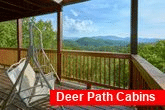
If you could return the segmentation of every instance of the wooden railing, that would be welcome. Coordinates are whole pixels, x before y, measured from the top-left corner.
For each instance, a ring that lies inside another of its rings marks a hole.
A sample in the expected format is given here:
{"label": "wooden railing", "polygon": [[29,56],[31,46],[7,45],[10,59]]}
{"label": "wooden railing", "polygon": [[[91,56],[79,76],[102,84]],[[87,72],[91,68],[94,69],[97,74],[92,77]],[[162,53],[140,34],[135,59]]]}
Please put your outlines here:
{"label": "wooden railing", "polygon": [[133,83],[132,82],[133,86],[133,89],[165,89],[165,74],[159,70],[151,64],[144,59],[138,55],[132,55],[132,68],[133,72],[132,70],[133,75],[132,79]]}
{"label": "wooden railing", "polygon": [[[131,76],[130,81],[132,85],[132,89],[165,89],[164,78],[165,80],[165,75],[151,64],[141,57],[137,55],[124,54],[105,52],[82,51],[73,51],[63,50],[62,53],[62,77],[64,78],[76,80],[82,82],[94,84],[105,85],[110,87],[112,86],[115,88],[128,88],[128,77]],[[6,65],[10,65],[17,62],[17,51],[19,51],[15,48],[0,48],[0,64]],[[46,53],[50,59],[53,65],[57,70],[57,51],[55,50],[45,50]],[[27,49],[21,49],[21,58],[26,57],[27,51]],[[131,71],[131,75],[129,75]]]}
{"label": "wooden railing", "polygon": [[[63,50],[62,53],[62,78],[73,80],[85,83],[89,85],[94,85],[107,87],[113,89],[128,89],[129,75],[129,68],[130,54],[123,54],[104,52],[100,52],[80,51],[69,51]],[[17,49],[13,48],[1,48],[0,51],[2,58],[0,61],[1,64],[10,65],[17,62]],[[56,50],[45,50],[46,53],[50,59],[55,69],[56,71],[57,69],[57,54]],[[21,49],[21,58],[22,58],[26,57],[27,51],[27,49]],[[3,57],[6,56],[7,54],[7,57]]]}
{"label": "wooden railing", "polygon": [[[137,55],[123,54],[116,53],[102,52],[80,51],[71,51],[63,50],[62,53],[62,78],[82,82],[87,84],[88,85],[95,85],[105,87],[107,87],[111,89],[131,89],[144,90],[159,89],[164,90],[165,88],[165,75],[151,64],[141,57]],[[10,65],[17,62],[17,52],[18,50],[14,48],[0,48],[0,64],[6,65]],[[57,70],[57,54],[56,50],[45,50],[46,53],[50,59],[55,69]],[[140,109],[165,109],[162,107],[137,107]],[[27,49],[21,49],[21,58],[25,57],[27,53]]]}
{"label": "wooden railing", "polygon": [[18,50],[15,48],[0,48],[0,64],[2,64],[8,66],[12,65],[12,64],[17,62]]}
{"label": "wooden railing", "polygon": [[128,54],[120,54],[105,52],[99,52],[79,51],[68,51],[64,50],[66,51],[62,51],[62,76],[64,78],[81,82],[94,85],[107,87],[113,89],[124,89],[128,88],[129,76],[129,63],[130,55]]}
{"label": "wooden railing", "polygon": [[[132,73],[130,81],[132,82],[131,88],[133,89],[140,90],[165,90],[165,74],[164,74],[159,70],[151,64],[144,59],[138,55],[131,55],[131,73]],[[159,107],[153,106],[155,107],[148,106],[144,106],[146,107],[137,107],[141,110],[147,110],[145,109],[150,110],[164,110],[165,108],[163,107]]]}

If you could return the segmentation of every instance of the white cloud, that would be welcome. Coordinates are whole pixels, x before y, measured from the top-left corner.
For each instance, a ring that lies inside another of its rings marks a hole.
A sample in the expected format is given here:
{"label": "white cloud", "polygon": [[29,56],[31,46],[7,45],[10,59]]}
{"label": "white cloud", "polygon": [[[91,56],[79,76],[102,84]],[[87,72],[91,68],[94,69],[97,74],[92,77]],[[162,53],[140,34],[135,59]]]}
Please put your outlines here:
{"label": "white cloud", "polygon": [[107,4],[103,3],[105,4],[101,3],[99,5],[97,4],[91,4],[91,7],[89,8],[96,9],[103,9],[111,7],[109,6],[111,5]]}
{"label": "white cloud", "polygon": [[164,13],[165,7],[164,8],[165,0],[150,0],[148,3],[148,0],[140,0],[139,7],[139,15],[142,21],[143,20],[146,22],[144,23],[152,24],[165,23],[165,17]]}
{"label": "white cloud", "polygon": [[72,14],[76,17],[79,15],[77,12],[71,9]]}
{"label": "white cloud", "polygon": [[164,13],[165,7],[164,8],[165,0],[149,0],[151,1],[145,0],[140,0],[139,3],[139,36],[148,37],[165,38],[165,28],[164,30],[165,22],[165,15]]}
{"label": "white cloud", "polygon": [[93,25],[93,22],[90,20],[86,20],[74,19],[67,16],[65,16],[64,19],[64,31],[67,33],[81,33],[79,34],[84,33],[84,34],[87,33],[95,32],[96,30]]}

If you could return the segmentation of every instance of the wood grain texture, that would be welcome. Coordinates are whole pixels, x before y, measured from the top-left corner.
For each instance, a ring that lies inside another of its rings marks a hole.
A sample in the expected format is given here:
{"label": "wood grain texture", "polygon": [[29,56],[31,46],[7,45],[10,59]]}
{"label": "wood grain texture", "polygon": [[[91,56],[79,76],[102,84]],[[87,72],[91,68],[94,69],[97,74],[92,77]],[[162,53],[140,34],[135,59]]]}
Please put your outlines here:
{"label": "wood grain texture", "polygon": [[140,74],[146,83],[148,84],[149,88],[154,89],[165,89],[165,74],[164,74],[159,70],[147,61],[138,55],[132,55],[132,60],[134,67],[133,66],[136,75],[137,72],[140,72]]}
{"label": "wood grain texture", "polygon": [[61,2],[58,0],[57,1],[57,2],[54,0],[0,0],[0,14],[3,15],[0,19],[0,22],[5,21],[17,19],[22,18],[35,16],[40,15],[48,14],[52,13],[57,12],[59,11],[61,7],[68,5],[77,3],[86,1],[88,0],[64,0]]}

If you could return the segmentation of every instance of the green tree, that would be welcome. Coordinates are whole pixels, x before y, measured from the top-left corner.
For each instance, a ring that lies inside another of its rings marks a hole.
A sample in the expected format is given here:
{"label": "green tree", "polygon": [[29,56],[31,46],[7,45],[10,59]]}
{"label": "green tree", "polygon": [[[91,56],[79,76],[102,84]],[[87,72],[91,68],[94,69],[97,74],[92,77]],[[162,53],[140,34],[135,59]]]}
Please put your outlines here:
{"label": "green tree", "polygon": [[[43,40],[43,44],[44,48],[51,49],[56,49],[57,42],[56,39],[56,32],[53,28],[52,22],[50,21],[45,21],[45,22],[42,20],[40,20],[36,22],[35,18],[27,18],[23,20],[23,47],[26,48],[28,47],[29,43],[29,22],[33,22],[35,26],[37,26],[40,30],[42,33]],[[35,41],[34,40],[35,44],[39,43],[39,39],[40,41],[39,37],[40,35],[39,31],[34,28],[33,29],[33,33]]]}
{"label": "green tree", "polygon": [[165,40],[162,40],[154,44],[143,44],[139,45],[139,50],[138,48],[139,52],[139,55],[146,59],[148,61],[153,65],[159,69],[163,72],[165,72]]}
{"label": "green tree", "polygon": [[0,25],[1,29],[0,27],[0,39],[1,37],[0,43],[0,47],[16,47],[17,45],[17,39],[16,41],[17,38],[16,21],[14,20],[12,21],[1,22]]}

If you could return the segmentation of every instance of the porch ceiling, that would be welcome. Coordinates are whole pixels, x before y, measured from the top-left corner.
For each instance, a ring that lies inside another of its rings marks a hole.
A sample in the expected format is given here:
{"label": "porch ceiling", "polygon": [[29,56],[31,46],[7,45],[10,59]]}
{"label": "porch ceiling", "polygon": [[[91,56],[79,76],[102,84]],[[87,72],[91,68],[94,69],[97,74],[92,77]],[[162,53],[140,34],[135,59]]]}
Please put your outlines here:
{"label": "porch ceiling", "polygon": [[64,6],[76,3],[87,1],[88,0],[0,0],[0,13],[1,17],[0,18],[0,22],[5,21],[21,18],[33,16],[46,14],[56,12],[62,7],[60,6]]}

